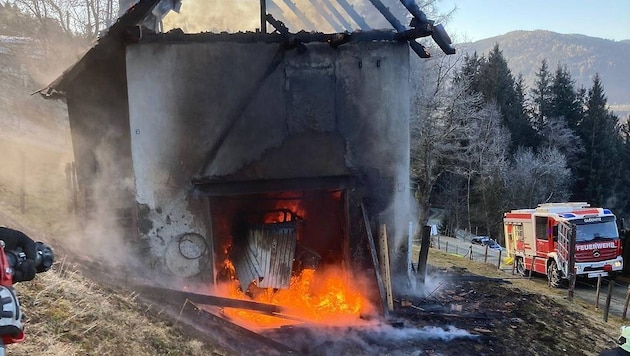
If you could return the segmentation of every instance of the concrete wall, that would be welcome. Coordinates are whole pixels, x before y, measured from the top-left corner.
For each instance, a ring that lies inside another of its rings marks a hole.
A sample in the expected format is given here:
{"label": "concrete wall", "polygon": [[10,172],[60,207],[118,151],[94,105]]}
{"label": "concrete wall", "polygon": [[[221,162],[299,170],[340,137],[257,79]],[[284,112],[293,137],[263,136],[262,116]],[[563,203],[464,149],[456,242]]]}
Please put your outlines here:
{"label": "concrete wall", "polygon": [[[127,46],[127,71],[131,143],[137,202],[140,207],[139,228],[143,237],[147,239],[155,256],[166,255],[174,238],[188,232],[210,235],[203,198],[195,194],[192,179],[219,181],[247,181],[351,175],[364,177],[384,207],[393,204],[406,205],[409,168],[409,54],[407,44],[390,42],[350,43],[334,49],[324,43],[308,44],[306,53],[283,49],[275,43],[189,42],[185,43],[143,43]],[[192,266],[184,275],[194,274],[198,266]]]}

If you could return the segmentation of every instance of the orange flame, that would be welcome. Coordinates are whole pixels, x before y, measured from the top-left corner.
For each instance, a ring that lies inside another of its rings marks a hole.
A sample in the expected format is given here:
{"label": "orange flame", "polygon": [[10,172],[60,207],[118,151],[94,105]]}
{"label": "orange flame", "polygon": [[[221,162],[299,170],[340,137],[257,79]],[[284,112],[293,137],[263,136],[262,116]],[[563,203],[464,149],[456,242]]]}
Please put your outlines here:
{"label": "orange flame", "polygon": [[[255,293],[254,300],[263,303],[272,304],[284,307],[288,319],[266,315],[246,310],[225,308],[224,313],[234,320],[247,324],[251,327],[278,327],[299,321],[312,323],[331,324],[349,323],[358,321],[362,313],[370,313],[372,308],[368,300],[359,292],[357,287],[345,281],[342,271],[338,268],[324,272],[307,269],[303,270],[300,275],[292,277],[289,289],[279,290],[252,288]],[[228,294],[230,298],[243,299],[250,299],[238,289],[238,280],[231,283]]]}

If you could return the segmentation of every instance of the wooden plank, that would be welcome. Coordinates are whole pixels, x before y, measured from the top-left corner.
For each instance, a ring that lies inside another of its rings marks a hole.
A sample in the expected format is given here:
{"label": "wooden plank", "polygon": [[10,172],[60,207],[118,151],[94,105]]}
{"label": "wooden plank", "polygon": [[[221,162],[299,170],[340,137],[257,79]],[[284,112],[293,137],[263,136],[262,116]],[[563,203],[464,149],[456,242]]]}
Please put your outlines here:
{"label": "wooden plank", "polygon": [[343,190],[342,195],[343,206],[344,214],[344,222],[343,241],[343,252],[344,260],[343,258],[344,266],[344,270],[349,271],[352,265],[351,260],[350,237],[350,220],[349,205],[350,207],[349,199],[349,195],[347,190]]}
{"label": "wooden plank", "polygon": [[383,312],[386,317],[389,316],[388,305],[387,307],[386,296],[383,281],[381,275],[377,253],[375,244],[371,230],[368,216],[363,201],[361,204],[361,208],[364,220],[371,255],[376,277],[380,295],[382,304]]}
{"label": "wooden plank", "polygon": [[[257,342],[261,343],[260,354],[271,354],[271,351],[278,351],[273,354],[292,354],[299,355],[300,353],[289,347],[270,338],[254,332],[235,323],[221,316],[200,308],[196,303],[188,301],[184,302],[169,300],[165,302],[161,299],[162,295],[160,294],[155,295],[148,293],[139,295],[142,300],[158,303],[162,306],[166,304],[170,305],[170,310],[179,310],[179,315],[171,313],[173,317],[179,317],[183,316],[196,330],[207,333],[212,333],[213,337],[224,339],[230,346],[240,354],[244,354],[251,349],[240,347],[242,342]],[[137,286],[141,289],[147,288],[147,286]],[[270,350],[264,349],[265,346],[274,349]],[[231,334],[228,330],[235,332]]]}
{"label": "wooden plank", "polygon": [[386,295],[387,306],[389,311],[393,311],[393,301],[392,288],[390,267],[390,263],[388,247],[388,240],[387,236],[386,225],[382,224],[380,227],[379,238],[379,244],[381,255],[381,269],[383,272],[383,281],[385,289]]}
{"label": "wooden plank", "polygon": [[171,301],[179,299],[182,303],[187,300],[199,304],[212,305],[216,306],[251,310],[275,316],[279,314],[290,314],[290,310],[280,306],[252,301],[235,299],[209,295],[195,293],[152,286],[136,286],[133,289],[141,294],[145,294],[157,299]]}

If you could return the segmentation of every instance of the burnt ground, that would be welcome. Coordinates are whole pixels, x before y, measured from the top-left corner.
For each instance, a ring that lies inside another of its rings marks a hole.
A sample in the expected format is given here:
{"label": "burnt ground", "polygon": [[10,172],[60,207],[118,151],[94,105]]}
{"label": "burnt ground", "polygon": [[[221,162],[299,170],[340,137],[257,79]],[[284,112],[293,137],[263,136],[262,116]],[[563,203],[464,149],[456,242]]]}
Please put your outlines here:
{"label": "burnt ground", "polygon": [[298,325],[254,333],[205,310],[189,301],[142,292],[137,286],[152,284],[149,276],[134,278],[131,273],[90,259],[81,258],[55,244],[60,255],[67,255],[80,272],[113,294],[126,295],[138,292],[136,300],[147,315],[161,319],[183,331],[185,335],[214,345],[225,354],[244,355],[510,355],[596,355],[604,349],[613,348],[622,320],[612,315],[606,323],[602,321],[601,311],[579,300],[567,301],[566,290],[550,289],[544,284],[499,271],[493,265],[480,263],[434,249],[430,249],[426,295],[395,295],[394,311],[386,319],[366,318],[360,325],[337,327]]}
{"label": "burnt ground", "polygon": [[278,355],[293,354],[316,355],[596,355],[603,350],[614,347],[621,321],[612,316],[605,324],[598,312],[578,301],[568,302],[563,291],[553,290],[532,281],[497,271],[494,267],[443,253],[437,250],[431,250],[427,280],[428,292],[423,296],[396,296],[394,311],[385,319],[364,320],[361,325],[338,327],[299,325],[253,333],[197,308],[194,304],[173,300],[151,300],[151,295],[144,299],[165,306],[171,304],[171,316],[181,320],[185,318],[188,324],[207,339],[213,339],[223,347],[237,354]]}
{"label": "burnt ground", "polygon": [[595,355],[609,347],[613,347],[618,327],[599,323],[591,316],[572,310],[554,297],[517,287],[509,280],[475,274],[466,268],[453,266],[445,268],[431,268],[431,276],[442,281],[428,297],[407,297],[395,303],[395,309],[388,319],[370,326],[362,327],[333,328],[325,330],[306,329],[295,327],[288,330],[277,330],[265,334],[306,354],[321,355],[537,355]]}

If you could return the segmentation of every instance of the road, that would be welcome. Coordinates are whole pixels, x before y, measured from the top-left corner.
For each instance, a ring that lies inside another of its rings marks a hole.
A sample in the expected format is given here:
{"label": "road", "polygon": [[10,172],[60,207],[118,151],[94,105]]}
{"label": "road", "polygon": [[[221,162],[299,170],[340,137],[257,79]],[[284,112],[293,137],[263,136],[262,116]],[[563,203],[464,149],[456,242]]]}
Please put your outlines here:
{"label": "road", "polygon": [[[512,279],[517,278],[529,279],[534,283],[540,284],[542,286],[547,285],[547,280],[545,276],[535,274],[530,277],[523,277],[513,274],[512,265],[505,265],[503,260],[499,265],[499,259],[504,260],[505,252],[501,252],[497,250],[490,249],[484,246],[473,244],[466,238],[455,238],[444,236],[432,236],[432,247],[450,253],[456,254],[473,260],[480,263],[485,263],[494,265],[506,274],[506,278]],[[600,310],[604,310],[608,294],[609,282],[606,278],[602,278],[600,286],[599,298],[597,294],[597,279],[579,279],[576,283],[574,294],[574,298],[579,298],[591,305],[598,305]],[[610,307],[609,311],[610,315],[622,316],[628,289],[628,280],[619,278],[613,283],[613,291],[610,302]],[[414,245],[414,256],[419,252],[419,245]],[[568,290],[565,290],[568,297]]]}

